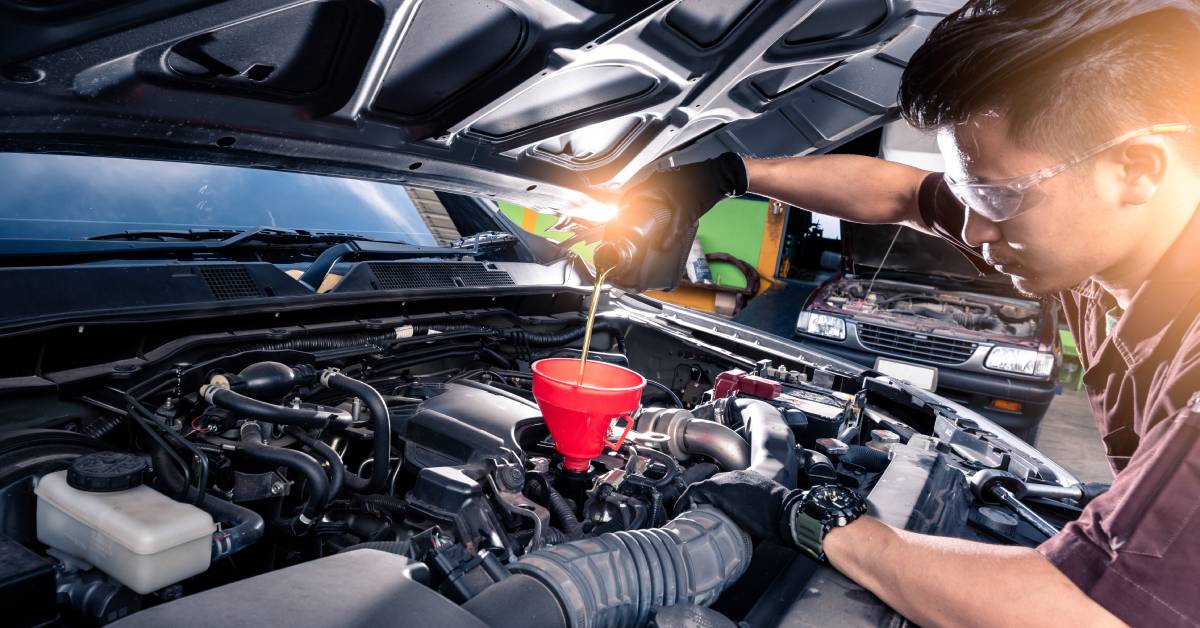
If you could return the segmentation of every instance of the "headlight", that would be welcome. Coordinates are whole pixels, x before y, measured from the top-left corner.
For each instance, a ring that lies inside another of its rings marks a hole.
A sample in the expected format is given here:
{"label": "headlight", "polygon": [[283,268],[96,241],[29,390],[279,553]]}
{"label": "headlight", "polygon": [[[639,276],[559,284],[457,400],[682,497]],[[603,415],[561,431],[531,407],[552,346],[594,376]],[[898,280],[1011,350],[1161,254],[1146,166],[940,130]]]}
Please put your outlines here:
{"label": "headlight", "polygon": [[844,340],[846,336],[845,321],[841,318],[824,314],[808,312],[801,312],[797,322],[797,330],[806,333],[840,340]]}
{"label": "headlight", "polygon": [[1043,353],[1032,350],[1009,347],[994,347],[989,353],[985,361],[985,367],[997,370],[1041,377],[1048,377],[1054,369],[1055,357],[1052,353]]}

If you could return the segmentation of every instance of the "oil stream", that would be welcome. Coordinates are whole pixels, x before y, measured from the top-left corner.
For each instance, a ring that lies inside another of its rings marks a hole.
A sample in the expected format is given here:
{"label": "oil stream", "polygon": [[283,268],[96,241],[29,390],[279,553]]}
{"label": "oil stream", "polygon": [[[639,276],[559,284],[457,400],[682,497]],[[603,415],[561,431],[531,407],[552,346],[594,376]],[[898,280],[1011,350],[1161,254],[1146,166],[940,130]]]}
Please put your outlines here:
{"label": "oil stream", "polygon": [[597,269],[597,274],[592,292],[588,316],[586,322],[578,376],[577,381],[577,385],[582,385],[585,373],[592,335],[599,299],[604,282],[612,268],[608,268],[601,271]]}

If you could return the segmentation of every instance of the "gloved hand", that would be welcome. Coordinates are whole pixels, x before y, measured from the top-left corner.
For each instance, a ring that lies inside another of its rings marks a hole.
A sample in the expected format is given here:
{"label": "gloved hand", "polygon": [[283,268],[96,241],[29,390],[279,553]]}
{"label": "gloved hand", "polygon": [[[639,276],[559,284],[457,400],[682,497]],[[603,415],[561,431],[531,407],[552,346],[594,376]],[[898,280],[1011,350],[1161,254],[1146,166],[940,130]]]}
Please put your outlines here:
{"label": "gloved hand", "polygon": [[701,216],[724,198],[746,194],[748,183],[746,171],[742,158],[734,153],[725,153],[716,158],[692,164],[656,170],[623,193],[620,202],[621,211],[616,221],[629,224],[638,222],[642,214],[667,209],[671,210],[670,222],[657,234],[659,242],[670,243],[686,236]]}
{"label": "gloved hand", "polygon": [[803,493],[799,490],[790,490],[760,474],[752,471],[739,470],[718,474],[688,487],[678,501],[676,507],[677,513],[698,505],[710,505],[720,510],[752,537],[771,541],[783,545],[792,545],[785,518],[791,506]]}

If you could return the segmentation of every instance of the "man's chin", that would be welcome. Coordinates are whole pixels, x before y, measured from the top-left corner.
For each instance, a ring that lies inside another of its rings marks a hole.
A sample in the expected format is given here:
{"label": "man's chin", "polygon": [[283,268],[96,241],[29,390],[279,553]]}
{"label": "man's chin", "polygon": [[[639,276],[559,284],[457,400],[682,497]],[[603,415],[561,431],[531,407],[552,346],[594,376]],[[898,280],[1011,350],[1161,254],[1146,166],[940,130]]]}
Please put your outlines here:
{"label": "man's chin", "polygon": [[1065,288],[1035,278],[1013,275],[1009,275],[1015,289],[1024,296],[1036,299],[1044,299],[1054,296]]}

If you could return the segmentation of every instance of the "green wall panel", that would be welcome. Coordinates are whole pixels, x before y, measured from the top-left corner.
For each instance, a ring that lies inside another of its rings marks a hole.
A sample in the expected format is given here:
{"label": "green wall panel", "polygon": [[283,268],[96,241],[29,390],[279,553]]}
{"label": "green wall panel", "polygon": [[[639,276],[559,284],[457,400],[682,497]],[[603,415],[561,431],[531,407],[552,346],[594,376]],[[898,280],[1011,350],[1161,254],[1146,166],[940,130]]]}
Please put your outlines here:
{"label": "green wall panel", "polygon": [[[766,223],[768,205],[764,201],[740,199],[729,199],[718,204],[701,219],[698,236],[705,253],[726,252],[752,265],[756,267],[760,253],[762,233]],[[714,262],[711,266],[716,283],[737,288],[745,287],[745,279],[733,265]],[[570,234],[546,231],[556,223],[555,216],[538,214],[535,233],[556,241],[566,240]],[[519,225],[523,224],[524,208],[507,202],[498,202],[500,209],[512,220]],[[572,249],[590,262],[592,245],[578,245]]]}

